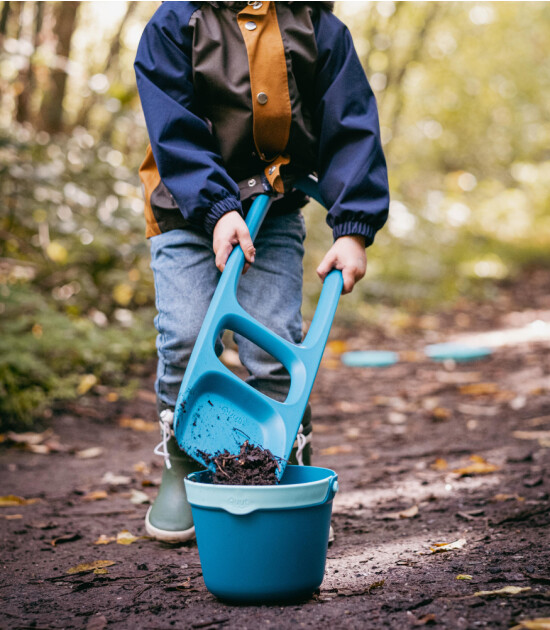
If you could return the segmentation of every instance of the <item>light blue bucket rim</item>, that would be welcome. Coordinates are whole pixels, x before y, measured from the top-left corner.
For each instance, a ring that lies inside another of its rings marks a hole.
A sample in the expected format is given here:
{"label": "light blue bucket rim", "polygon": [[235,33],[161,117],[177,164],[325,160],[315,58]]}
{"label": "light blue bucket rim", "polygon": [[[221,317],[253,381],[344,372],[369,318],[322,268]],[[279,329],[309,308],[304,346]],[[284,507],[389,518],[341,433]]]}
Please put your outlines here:
{"label": "light blue bucket rim", "polygon": [[[246,515],[258,510],[274,510],[313,507],[331,500],[338,489],[338,475],[330,469],[314,467],[307,467],[308,469],[327,473],[322,479],[294,484],[282,484],[265,486],[220,485],[195,481],[194,477],[197,477],[210,471],[201,471],[189,474],[184,480],[188,502],[194,507],[223,510],[235,515]],[[294,468],[302,468],[297,466],[287,466],[287,470]]]}

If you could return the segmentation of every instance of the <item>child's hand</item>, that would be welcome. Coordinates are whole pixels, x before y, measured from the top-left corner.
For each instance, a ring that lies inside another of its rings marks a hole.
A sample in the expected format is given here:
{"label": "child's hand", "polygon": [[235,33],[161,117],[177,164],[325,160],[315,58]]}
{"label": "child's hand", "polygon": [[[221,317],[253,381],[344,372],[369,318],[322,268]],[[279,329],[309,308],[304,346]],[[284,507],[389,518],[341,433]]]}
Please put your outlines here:
{"label": "child's hand", "polygon": [[216,224],[213,233],[213,249],[216,256],[216,265],[219,270],[223,272],[229,256],[235,245],[240,244],[245,256],[246,262],[243,271],[244,274],[254,261],[256,251],[252,242],[248,228],[244,220],[237,211],[230,211],[222,216]]}
{"label": "child's hand", "polygon": [[356,282],[365,275],[367,262],[365,248],[365,240],[363,236],[357,235],[350,235],[338,238],[324,257],[317,269],[317,273],[322,281],[332,269],[338,269],[342,271],[344,283],[342,294],[346,294],[351,292]]}

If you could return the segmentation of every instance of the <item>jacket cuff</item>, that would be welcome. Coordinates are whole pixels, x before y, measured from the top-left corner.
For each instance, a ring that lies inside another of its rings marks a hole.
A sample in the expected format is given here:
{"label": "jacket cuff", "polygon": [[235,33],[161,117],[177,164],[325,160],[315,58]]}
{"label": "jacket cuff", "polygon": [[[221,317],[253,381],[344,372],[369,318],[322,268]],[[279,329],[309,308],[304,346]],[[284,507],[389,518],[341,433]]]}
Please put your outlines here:
{"label": "jacket cuff", "polygon": [[231,211],[238,211],[242,217],[243,213],[241,203],[236,197],[228,196],[215,203],[204,217],[204,228],[210,236],[213,232],[216,224],[223,215]]}
{"label": "jacket cuff", "polygon": [[334,240],[342,236],[357,235],[365,236],[365,246],[367,247],[372,244],[377,230],[371,225],[355,221],[348,221],[343,223],[338,224],[333,226],[333,234]]}

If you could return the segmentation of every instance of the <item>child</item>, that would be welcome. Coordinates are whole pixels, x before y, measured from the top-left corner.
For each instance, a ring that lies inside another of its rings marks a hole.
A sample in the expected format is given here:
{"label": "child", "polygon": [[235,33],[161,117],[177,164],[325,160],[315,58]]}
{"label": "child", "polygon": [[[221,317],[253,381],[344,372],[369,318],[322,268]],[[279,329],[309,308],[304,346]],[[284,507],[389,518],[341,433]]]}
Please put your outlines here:
{"label": "child", "polygon": [[[380,140],[376,102],[360,64],[348,30],[331,12],[333,2],[166,2],[160,6],[144,30],[135,61],[137,83],[151,143],[140,171],[145,191],[145,211],[156,290],[158,367],[156,389],[166,460],[160,491],[145,520],[148,533],[160,540],[179,543],[195,535],[183,484],[183,477],[200,466],[180,451],[170,431],[174,408],[185,369],[220,274],[234,245],[241,244],[247,263],[238,291],[239,302],[250,314],[284,338],[298,344],[302,337],[301,301],[304,224],[300,209],[308,199],[292,187],[296,178],[312,172],[318,173],[320,191],[328,210],[327,221],[333,232],[334,243],[316,270],[322,281],[332,268],[342,269],[346,294],[366,272],[365,250],[386,220],[389,200],[386,167]],[[289,377],[279,362],[246,339],[235,334],[242,363],[251,374],[247,382],[275,399],[285,400]],[[264,192],[276,197],[253,245],[244,218],[254,196]],[[302,422],[302,443],[311,436],[309,407]]]}

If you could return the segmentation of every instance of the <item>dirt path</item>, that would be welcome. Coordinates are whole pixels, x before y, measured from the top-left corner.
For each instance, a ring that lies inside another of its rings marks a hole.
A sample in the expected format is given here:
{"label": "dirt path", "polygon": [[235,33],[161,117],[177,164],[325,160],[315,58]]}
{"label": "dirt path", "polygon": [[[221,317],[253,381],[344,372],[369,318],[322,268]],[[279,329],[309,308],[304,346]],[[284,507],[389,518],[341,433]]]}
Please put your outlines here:
{"label": "dirt path", "polygon": [[[15,445],[7,438],[1,448],[2,494],[39,500],[1,508],[2,553],[0,628],[155,628],[159,630],[201,628],[403,628],[427,626],[438,628],[508,628],[526,619],[550,616],[550,522],[548,465],[550,457],[550,343],[522,343],[496,350],[489,360],[445,367],[414,354],[427,342],[442,341],[454,334],[521,326],[537,319],[550,321],[550,304],[541,286],[550,286],[549,272],[542,273],[503,293],[494,304],[478,308],[466,303],[452,312],[423,318],[368,331],[335,334],[312,395],[315,417],[315,463],[338,471],[341,483],[334,509],[335,542],[329,549],[325,580],[319,594],[303,605],[247,607],[226,606],[209,594],[204,585],[196,545],[169,546],[143,538],[133,541],[123,529],[140,538],[147,505],[131,502],[154,497],[162,468],[151,450],[157,439],[153,403],[146,382],[132,403],[117,401],[102,391],[53,416],[50,433],[34,446]],[[386,348],[409,352],[400,364],[383,370],[344,367],[337,358],[344,338],[348,349]],[[68,574],[68,569],[100,560],[113,563],[98,570]],[[516,594],[475,595],[481,591],[493,591],[515,586]],[[436,544],[458,542],[455,549],[433,554]],[[109,544],[94,544],[101,536]]]}

